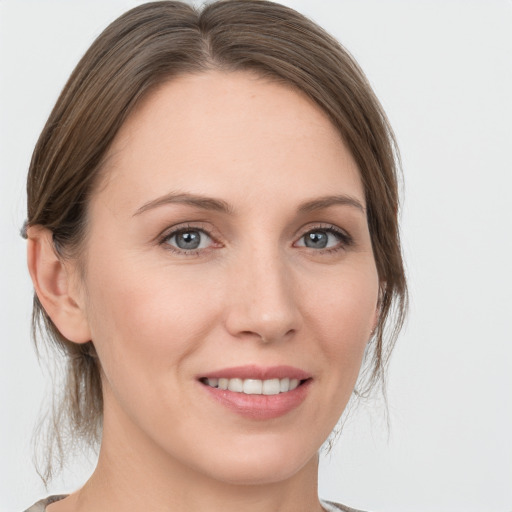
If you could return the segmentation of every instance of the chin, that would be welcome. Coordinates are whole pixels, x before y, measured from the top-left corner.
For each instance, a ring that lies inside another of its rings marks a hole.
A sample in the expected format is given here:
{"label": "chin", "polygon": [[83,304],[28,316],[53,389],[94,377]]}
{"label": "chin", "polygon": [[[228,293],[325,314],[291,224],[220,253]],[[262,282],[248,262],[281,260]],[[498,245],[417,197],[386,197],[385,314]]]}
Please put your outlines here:
{"label": "chin", "polygon": [[[305,447],[303,443],[292,443],[276,439],[266,442],[260,439],[255,441],[248,447],[236,446],[240,443],[234,443],[226,447],[221,454],[216,453],[210,455],[210,465],[203,452],[202,466],[203,471],[215,479],[231,485],[258,485],[279,483],[289,479],[307,467],[311,467],[315,475],[317,471],[318,457],[318,450],[313,447]],[[205,468],[205,462],[209,467]]]}

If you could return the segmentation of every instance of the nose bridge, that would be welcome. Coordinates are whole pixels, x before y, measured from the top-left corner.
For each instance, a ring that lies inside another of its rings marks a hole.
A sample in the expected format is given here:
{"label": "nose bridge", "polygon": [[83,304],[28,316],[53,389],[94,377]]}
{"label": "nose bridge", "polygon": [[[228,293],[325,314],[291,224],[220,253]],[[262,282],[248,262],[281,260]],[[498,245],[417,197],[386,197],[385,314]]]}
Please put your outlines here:
{"label": "nose bridge", "polygon": [[285,255],[276,244],[264,244],[243,252],[237,259],[236,263],[232,268],[229,307],[227,314],[227,328],[234,336],[254,335],[266,342],[277,341],[299,328],[300,318],[295,291],[294,275]]}

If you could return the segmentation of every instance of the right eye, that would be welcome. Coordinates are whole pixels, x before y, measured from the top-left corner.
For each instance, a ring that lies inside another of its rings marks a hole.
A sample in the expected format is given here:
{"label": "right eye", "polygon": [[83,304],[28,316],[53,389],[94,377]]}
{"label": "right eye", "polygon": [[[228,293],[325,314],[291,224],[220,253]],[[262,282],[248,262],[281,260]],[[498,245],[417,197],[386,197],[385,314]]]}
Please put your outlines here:
{"label": "right eye", "polygon": [[188,228],[186,229],[180,229],[170,233],[163,239],[163,243],[169,245],[174,250],[178,252],[198,251],[207,248],[212,245],[213,241],[211,237],[202,229],[196,229]]}

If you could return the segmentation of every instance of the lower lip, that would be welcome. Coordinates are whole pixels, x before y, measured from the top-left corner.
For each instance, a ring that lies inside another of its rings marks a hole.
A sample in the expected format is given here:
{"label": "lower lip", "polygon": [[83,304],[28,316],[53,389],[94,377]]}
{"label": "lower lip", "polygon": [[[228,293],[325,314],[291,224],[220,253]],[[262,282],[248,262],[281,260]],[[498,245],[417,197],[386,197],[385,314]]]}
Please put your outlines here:
{"label": "lower lip", "polygon": [[214,388],[205,384],[201,383],[200,384],[210,396],[222,404],[240,415],[251,419],[262,420],[277,418],[286,414],[299,406],[306,398],[311,383],[311,379],[304,382],[292,391],[285,392],[274,395],[253,395]]}

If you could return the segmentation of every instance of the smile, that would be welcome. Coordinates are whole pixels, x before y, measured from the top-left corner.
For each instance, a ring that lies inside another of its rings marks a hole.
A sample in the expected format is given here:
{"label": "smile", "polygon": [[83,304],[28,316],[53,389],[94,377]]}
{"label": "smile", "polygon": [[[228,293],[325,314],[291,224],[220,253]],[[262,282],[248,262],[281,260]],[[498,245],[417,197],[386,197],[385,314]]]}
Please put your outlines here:
{"label": "smile", "polygon": [[224,378],[205,378],[200,380],[205,384],[213,388],[217,388],[223,390],[227,390],[238,393],[243,393],[249,395],[275,395],[288,392],[297,388],[303,381],[296,378],[285,377],[281,379],[277,378],[262,380],[258,379]]}
{"label": "smile", "polygon": [[286,365],[282,366],[263,367],[254,365],[248,365],[221,369],[197,377],[198,382],[209,397],[222,406],[250,420],[269,420],[284,416],[300,406],[309,394],[314,380],[312,375],[298,368]]}

